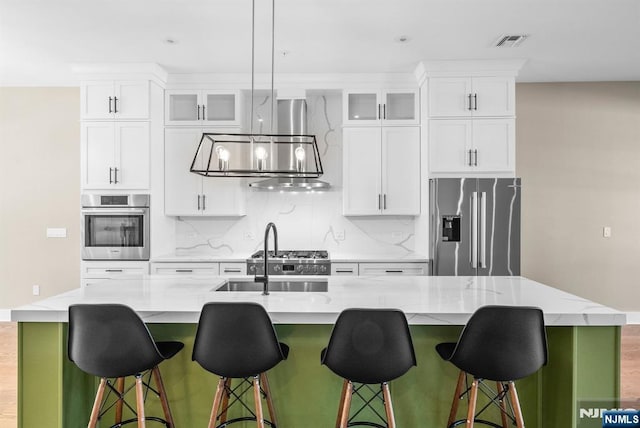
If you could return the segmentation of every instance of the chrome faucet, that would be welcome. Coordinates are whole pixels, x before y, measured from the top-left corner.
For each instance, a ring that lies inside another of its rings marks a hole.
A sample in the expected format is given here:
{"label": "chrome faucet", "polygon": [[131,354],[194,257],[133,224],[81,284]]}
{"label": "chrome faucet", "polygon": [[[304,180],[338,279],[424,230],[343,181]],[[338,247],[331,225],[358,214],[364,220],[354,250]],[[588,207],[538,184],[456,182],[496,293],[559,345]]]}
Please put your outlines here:
{"label": "chrome faucet", "polygon": [[278,251],[278,244],[277,229],[274,223],[270,221],[267,225],[265,229],[264,240],[264,276],[255,276],[254,281],[263,283],[263,295],[269,295],[268,282],[269,280],[268,275],[268,239],[270,230],[273,230],[274,242],[274,253],[277,257]]}

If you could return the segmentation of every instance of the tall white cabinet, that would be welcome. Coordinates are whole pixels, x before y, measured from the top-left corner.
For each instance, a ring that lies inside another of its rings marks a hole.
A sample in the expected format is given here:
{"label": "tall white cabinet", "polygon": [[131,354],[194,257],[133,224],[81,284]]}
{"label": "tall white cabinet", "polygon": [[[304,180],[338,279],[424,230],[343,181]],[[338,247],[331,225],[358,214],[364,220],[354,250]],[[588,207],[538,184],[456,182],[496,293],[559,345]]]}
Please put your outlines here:
{"label": "tall white cabinet", "polygon": [[343,214],[349,216],[390,215],[407,215],[412,216],[420,214],[420,128],[416,126],[419,122],[419,96],[417,90],[348,90],[343,93],[344,122],[343,137]]}
{"label": "tall white cabinet", "polygon": [[515,176],[515,77],[521,64],[485,61],[476,63],[468,62],[465,69],[455,62],[443,62],[425,63],[421,65],[425,73],[422,85],[427,88],[426,113],[426,130],[428,150],[428,176],[467,176],[482,175]]}

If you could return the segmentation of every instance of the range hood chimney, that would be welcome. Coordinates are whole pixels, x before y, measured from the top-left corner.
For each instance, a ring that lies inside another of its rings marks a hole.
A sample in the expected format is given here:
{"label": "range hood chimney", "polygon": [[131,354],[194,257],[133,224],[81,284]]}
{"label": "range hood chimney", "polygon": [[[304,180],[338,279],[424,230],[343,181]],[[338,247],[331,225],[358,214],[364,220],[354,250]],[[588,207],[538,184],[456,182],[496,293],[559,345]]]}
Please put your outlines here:
{"label": "range hood chimney", "polygon": [[[283,95],[280,91],[277,103],[277,133],[282,136],[291,135],[307,135],[307,106],[303,91],[301,97],[299,93]],[[256,182],[250,183],[250,187],[257,189],[272,190],[304,191],[313,190],[322,190],[330,188],[330,184],[326,182],[313,178],[291,177],[278,177]],[[278,165],[284,166],[284,169],[295,170],[296,154],[296,146],[292,144],[285,150],[278,151]]]}

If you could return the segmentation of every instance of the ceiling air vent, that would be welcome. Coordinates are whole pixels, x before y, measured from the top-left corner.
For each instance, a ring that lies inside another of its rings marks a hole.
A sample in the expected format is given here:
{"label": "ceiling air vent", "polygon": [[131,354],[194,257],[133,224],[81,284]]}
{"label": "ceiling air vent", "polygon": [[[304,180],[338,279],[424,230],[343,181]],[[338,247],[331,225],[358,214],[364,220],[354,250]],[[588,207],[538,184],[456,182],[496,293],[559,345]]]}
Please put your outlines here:
{"label": "ceiling air vent", "polygon": [[499,47],[510,48],[516,47],[522,43],[528,36],[526,35],[501,35],[494,44],[495,47]]}

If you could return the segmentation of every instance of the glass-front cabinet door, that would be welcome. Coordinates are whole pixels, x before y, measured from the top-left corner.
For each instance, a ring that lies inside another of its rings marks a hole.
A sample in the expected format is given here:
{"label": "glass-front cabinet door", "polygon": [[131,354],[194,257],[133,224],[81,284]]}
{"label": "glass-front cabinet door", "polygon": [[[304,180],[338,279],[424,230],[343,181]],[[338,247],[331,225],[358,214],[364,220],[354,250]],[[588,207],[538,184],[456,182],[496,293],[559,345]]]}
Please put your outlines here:
{"label": "glass-front cabinet door", "polygon": [[415,125],[419,124],[419,94],[417,89],[408,89],[406,90],[352,90],[344,91],[343,96],[344,125]]}
{"label": "glass-front cabinet door", "polygon": [[212,126],[240,126],[241,107],[240,91],[191,90],[167,90],[166,95],[165,125]]}

